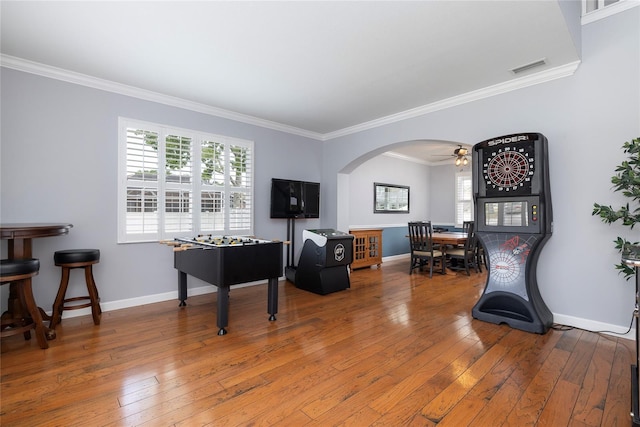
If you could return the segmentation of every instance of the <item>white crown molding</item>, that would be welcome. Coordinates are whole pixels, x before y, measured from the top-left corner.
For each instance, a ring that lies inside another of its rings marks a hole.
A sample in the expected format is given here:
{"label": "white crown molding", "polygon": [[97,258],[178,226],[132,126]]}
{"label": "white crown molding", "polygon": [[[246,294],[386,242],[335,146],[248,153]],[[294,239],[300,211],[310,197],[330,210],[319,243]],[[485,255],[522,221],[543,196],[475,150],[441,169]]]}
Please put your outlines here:
{"label": "white crown molding", "polygon": [[408,161],[425,165],[430,165],[430,162],[429,162],[425,160],[415,158],[398,153],[391,151],[389,151],[381,154],[384,156],[390,157],[406,161]]}
{"label": "white crown molding", "polygon": [[452,107],[553,80],[572,75],[579,66],[580,60],[568,64],[460,95],[411,109],[333,132],[322,134],[207,105],[130,86],[38,63],[7,55],[0,54],[0,66],[3,67],[97,89],[120,94],[206,114],[321,141],[325,141],[367,130]]}
{"label": "white crown molding", "polygon": [[324,139],[322,134],[286,125],[231,111],[151,91],[106,80],[30,61],[20,58],[2,54],[0,58],[0,66],[67,82],[105,91],[189,110],[222,118],[228,119],[261,127],[318,140]]}
{"label": "white crown molding", "polygon": [[424,165],[432,166],[455,165],[455,156],[442,160],[436,161],[430,161],[409,156],[392,151],[388,151],[381,154],[383,156],[395,158],[400,160],[407,161]]}
{"label": "white crown molding", "polygon": [[377,119],[330,133],[324,134],[323,140],[329,140],[381,126],[416,117],[437,111],[479,100],[523,88],[547,82],[557,79],[573,75],[581,62],[579,60],[574,62],[547,70],[477,90],[398,113]]}

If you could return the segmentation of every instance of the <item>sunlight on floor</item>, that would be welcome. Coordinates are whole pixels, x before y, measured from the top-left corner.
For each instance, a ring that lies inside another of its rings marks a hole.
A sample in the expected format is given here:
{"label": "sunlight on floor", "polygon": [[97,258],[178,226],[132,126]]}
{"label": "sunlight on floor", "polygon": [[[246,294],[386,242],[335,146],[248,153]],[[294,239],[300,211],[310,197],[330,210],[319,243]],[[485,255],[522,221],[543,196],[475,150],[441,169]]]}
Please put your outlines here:
{"label": "sunlight on floor", "polygon": [[410,317],[408,309],[406,304],[399,304],[392,308],[387,311],[387,316],[390,321],[397,324],[408,326]]}

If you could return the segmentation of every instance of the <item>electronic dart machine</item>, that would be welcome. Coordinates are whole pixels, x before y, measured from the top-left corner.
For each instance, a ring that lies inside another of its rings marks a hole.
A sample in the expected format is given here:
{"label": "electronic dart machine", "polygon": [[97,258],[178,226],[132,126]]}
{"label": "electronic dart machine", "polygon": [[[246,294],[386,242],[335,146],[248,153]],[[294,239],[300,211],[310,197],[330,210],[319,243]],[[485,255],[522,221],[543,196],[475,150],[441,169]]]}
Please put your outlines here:
{"label": "electronic dart machine", "polygon": [[475,211],[476,234],[485,252],[489,272],[484,292],[472,310],[473,318],[497,324],[505,323],[514,328],[535,333],[546,333],[554,321],[552,314],[543,301],[538,288],[536,277],[537,260],[542,249],[552,232],[552,211],[549,181],[547,139],[540,133],[523,133],[504,136],[480,142],[473,147],[472,154],[473,184]]}

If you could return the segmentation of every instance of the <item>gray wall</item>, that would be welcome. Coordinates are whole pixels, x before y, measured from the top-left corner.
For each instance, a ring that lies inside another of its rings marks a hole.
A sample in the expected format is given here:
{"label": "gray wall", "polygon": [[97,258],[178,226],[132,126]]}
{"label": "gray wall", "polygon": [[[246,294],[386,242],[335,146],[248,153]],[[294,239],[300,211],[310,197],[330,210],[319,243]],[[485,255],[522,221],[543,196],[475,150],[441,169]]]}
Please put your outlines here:
{"label": "gray wall", "polygon": [[[612,266],[620,259],[611,242],[617,235],[630,234],[626,227],[605,225],[591,215],[593,201],[615,205],[625,202],[624,197],[611,192],[610,178],[616,166],[624,159],[620,144],[640,135],[640,36],[640,7],[582,27],[582,63],[573,76],[436,112],[321,143],[301,137],[7,69],[1,70],[1,197],[0,216],[3,222],[48,221],[73,222],[74,228],[68,236],[35,240],[33,253],[44,262],[36,283],[36,299],[46,308],[54,299],[60,272],[53,266],[52,253],[59,248],[98,247],[104,256],[95,273],[106,308],[145,302],[176,292],[176,273],[172,266],[172,252],[158,244],[116,245],[117,116],[122,116],[237,137],[256,141],[256,233],[265,238],[286,238],[285,221],[268,219],[269,179],[274,177],[322,181],[322,220],[307,220],[296,229],[321,227],[344,228],[352,224],[349,199],[350,175],[360,164],[400,144],[417,139],[447,140],[470,144],[504,134],[527,131],[539,131],[549,138],[551,187],[554,207],[555,230],[539,259],[538,277],[541,293],[559,322],[592,329],[627,328],[634,305],[633,285],[620,279]],[[426,215],[435,215],[433,198],[428,200]],[[427,188],[432,191],[435,184],[432,171]],[[72,291],[82,292],[78,277]],[[6,289],[2,289],[2,304],[6,304]],[[630,239],[640,240],[636,229]],[[368,182],[362,192],[372,192]],[[6,241],[1,248],[6,255]]]}
{"label": "gray wall", "polygon": [[[255,165],[255,233],[262,238],[286,240],[286,220],[269,218],[270,181],[272,177],[287,178],[321,182],[320,163],[306,160],[322,158],[322,142],[112,93],[3,68],[1,75],[1,198],[0,215],[2,222],[69,222],[75,225],[68,236],[37,239],[33,241],[34,255],[42,260],[41,272],[34,285],[36,300],[49,311],[60,279],[60,270],[53,265],[53,252],[59,249],[89,247],[99,248],[103,258],[94,271],[103,303],[120,301],[123,306],[134,302],[122,301],[177,291],[177,280],[171,249],[157,243],[117,244],[117,121],[120,116],[241,138],[255,141],[255,155],[258,160]],[[69,295],[84,293],[83,276],[78,272],[73,275]],[[309,226],[319,227],[319,220],[304,220]],[[2,304],[6,307],[6,287],[2,287]],[[204,285],[194,279],[189,282],[191,287]],[[2,241],[2,255],[6,258],[6,242]],[[297,233],[300,240],[301,226]]]}
{"label": "gray wall", "polygon": [[431,219],[433,224],[442,225],[455,225],[455,179],[456,173],[462,171],[471,172],[471,164],[465,167],[456,167],[452,165],[432,166],[429,171],[430,175],[430,186],[429,186],[433,201],[431,205]]}
{"label": "gray wall", "polygon": [[534,131],[542,132],[549,140],[550,173],[555,225],[554,233],[540,256],[538,268],[539,286],[543,297],[559,322],[597,330],[618,326],[618,330],[625,330],[631,319],[634,303],[633,284],[621,279],[612,266],[621,259],[611,243],[617,235],[627,235],[632,240],[640,240],[640,230],[631,230],[620,225],[607,226],[591,214],[594,202],[617,205],[627,202],[622,195],[612,192],[610,179],[616,167],[625,157],[620,148],[622,143],[640,135],[640,25],[640,8],[636,8],[584,26],[582,36],[582,63],[573,76],[440,111],[325,142],[323,169],[323,180],[330,204],[325,203],[329,216],[325,216],[326,225],[344,224],[345,219],[341,214],[344,197],[337,186],[363,160],[403,141],[423,139],[458,141],[471,144],[490,138],[511,133]]}
{"label": "gray wall", "polygon": [[[455,174],[460,171],[471,171],[471,165],[464,167],[456,167],[452,161],[441,165],[429,165],[382,154],[364,162],[350,172],[348,179],[349,183],[348,196],[348,227],[366,227],[375,226],[379,227],[405,225],[410,221],[423,220],[430,220],[433,224],[448,225],[453,225],[455,220]],[[389,214],[373,213],[373,182],[410,186],[410,212],[406,214]],[[429,141],[423,143],[428,146]]]}
{"label": "gray wall", "polygon": [[[349,228],[377,227],[405,225],[412,220],[425,220],[429,218],[429,169],[426,165],[400,159],[385,155],[380,155],[364,163],[350,174],[349,180],[350,186],[349,191]],[[373,182],[410,186],[410,213],[373,213]]]}

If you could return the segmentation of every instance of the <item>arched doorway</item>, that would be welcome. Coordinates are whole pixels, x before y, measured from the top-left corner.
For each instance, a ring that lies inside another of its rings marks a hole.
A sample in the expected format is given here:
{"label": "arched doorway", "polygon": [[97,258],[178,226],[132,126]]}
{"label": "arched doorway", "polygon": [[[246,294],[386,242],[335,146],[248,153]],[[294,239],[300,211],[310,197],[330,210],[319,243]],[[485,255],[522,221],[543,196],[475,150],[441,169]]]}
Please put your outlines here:
{"label": "arched doorway", "polygon": [[[350,204],[352,188],[351,174],[364,164],[382,155],[388,155],[392,152],[394,157],[410,161],[421,163],[426,167],[447,165],[453,167],[455,159],[454,150],[462,146],[470,151],[471,147],[467,144],[456,141],[422,139],[396,142],[375,149],[362,155],[348,164],[337,173],[337,229],[346,231],[354,224]],[[372,195],[372,190],[361,188],[358,192],[362,191]],[[422,191],[419,187],[413,191]],[[372,218],[368,216],[367,220],[371,222]],[[470,171],[470,163],[466,166]],[[412,160],[411,156],[419,157]],[[377,178],[372,177],[372,182]],[[379,221],[381,216],[374,221]],[[451,185],[454,185],[452,180]]]}

